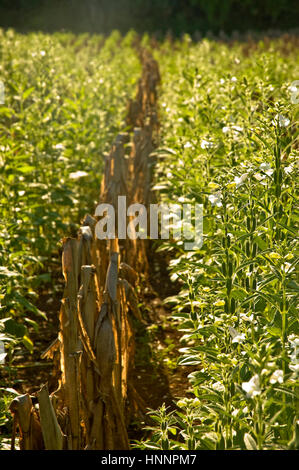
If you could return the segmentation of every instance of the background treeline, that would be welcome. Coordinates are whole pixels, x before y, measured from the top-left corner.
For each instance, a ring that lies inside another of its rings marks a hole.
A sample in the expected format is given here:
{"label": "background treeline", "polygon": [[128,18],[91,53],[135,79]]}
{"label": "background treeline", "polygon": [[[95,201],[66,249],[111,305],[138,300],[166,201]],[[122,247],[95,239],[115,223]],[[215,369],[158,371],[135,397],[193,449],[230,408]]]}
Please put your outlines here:
{"label": "background treeline", "polygon": [[13,27],[22,31],[33,30],[53,31],[63,29],[79,32],[94,32],[107,33],[114,29],[125,32],[132,28],[140,32],[148,31],[165,33],[170,30],[177,35],[182,32],[193,33],[197,31],[204,33],[211,31],[216,34],[221,30],[230,33],[234,30],[243,31],[251,29],[256,30],[275,29],[284,30],[298,27],[299,2],[295,0],[84,0],[0,0],[0,27]]}

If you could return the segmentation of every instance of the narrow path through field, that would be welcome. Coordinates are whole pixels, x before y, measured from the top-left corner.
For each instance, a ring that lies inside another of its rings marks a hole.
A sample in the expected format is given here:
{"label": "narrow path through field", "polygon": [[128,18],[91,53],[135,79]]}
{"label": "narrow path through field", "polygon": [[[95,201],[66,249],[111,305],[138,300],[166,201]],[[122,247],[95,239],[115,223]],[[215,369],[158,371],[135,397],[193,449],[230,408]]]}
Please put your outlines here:
{"label": "narrow path through field", "polygon": [[194,370],[193,366],[177,366],[177,360],[179,356],[181,334],[172,323],[171,310],[164,302],[167,297],[177,294],[179,290],[179,286],[170,280],[167,267],[168,263],[165,253],[158,253],[151,242],[148,248],[150,254],[149,259],[149,287],[146,293],[143,308],[143,315],[146,319],[147,323],[136,332],[136,348],[134,378],[134,385],[139,396],[142,400],[141,407],[143,411],[138,422],[129,431],[129,435],[132,439],[141,438],[145,434],[141,429],[143,422],[151,423],[145,413],[149,409],[156,409],[164,403],[171,409],[175,408],[175,398],[188,396],[189,383],[187,375]]}

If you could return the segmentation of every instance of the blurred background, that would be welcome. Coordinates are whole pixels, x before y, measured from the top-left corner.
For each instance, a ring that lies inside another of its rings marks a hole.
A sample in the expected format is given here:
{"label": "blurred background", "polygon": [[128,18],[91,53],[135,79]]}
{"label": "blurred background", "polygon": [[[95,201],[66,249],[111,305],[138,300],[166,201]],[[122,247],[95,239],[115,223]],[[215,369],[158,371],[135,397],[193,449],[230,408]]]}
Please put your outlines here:
{"label": "blurred background", "polygon": [[84,0],[0,0],[0,27],[6,28],[11,27],[23,32],[40,30],[50,32],[62,30],[77,32],[108,33],[115,29],[120,30],[123,34],[132,28],[141,33],[146,31],[158,34],[164,34],[170,31],[177,36],[184,32],[191,34],[198,32],[202,34],[211,33],[217,34],[221,31],[231,34],[234,30],[241,32],[250,30],[261,31],[272,29],[283,31],[297,28],[299,15],[299,0]]}

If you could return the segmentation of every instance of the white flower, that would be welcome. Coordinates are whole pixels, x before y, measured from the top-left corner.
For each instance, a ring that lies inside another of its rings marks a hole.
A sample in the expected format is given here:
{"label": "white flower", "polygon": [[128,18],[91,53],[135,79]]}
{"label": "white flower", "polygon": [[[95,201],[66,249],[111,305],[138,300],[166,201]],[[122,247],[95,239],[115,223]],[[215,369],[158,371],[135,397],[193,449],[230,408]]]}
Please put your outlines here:
{"label": "white flower", "polygon": [[299,337],[294,334],[293,334],[288,337],[288,340],[292,349],[293,349],[290,355],[290,362],[289,367],[292,371],[296,373],[296,374],[299,373]]}
{"label": "white flower", "polygon": [[296,373],[299,373],[299,362],[295,364],[293,363],[289,364],[289,366],[290,370],[291,370]]}
{"label": "white flower", "polygon": [[239,333],[238,331],[233,328],[229,326],[229,331],[232,338],[232,343],[239,343],[239,344],[244,342],[245,340],[245,334],[243,333]]}
{"label": "white flower", "polygon": [[245,340],[245,334],[241,333],[240,333],[234,337],[232,341],[232,343],[236,343],[240,344],[244,342]]}
{"label": "white flower", "polygon": [[258,181],[261,181],[265,179],[265,176],[260,174],[261,173],[255,173],[254,176]]}
{"label": "white flower", "polygon": [[291,165],[286,167],[285,166],[284,170],[286,174],[291,174],[291,173],[293,170],[293,166]]}
{"label": "white flower", "polygon": [[213,147],[215,145],[210,141],[208,141],[204,139],[202,140],[200,145],[202,149],[208,149]]}
{"label": "white flower", "polygon": [[4,341],[0,341],[0,364],[5,364],[5,358],[7,355],[7,353],[5,353]]}
{"label": "white flower", "polygon": [[242,132],[243,130],[243,128],[239,126],[234,125],[233,124],[232,129],[238,132]]}
{"label": "white flower", "polygon": [[270,164],[266,163],[262,163],[260,166],[261,171],[262,171],[269,176],[271,176],[272,175],[274,170],[271,168]]}
{"label": "white flower", "polygon": [[224,391],[225,389],[224,385],[220,382],[219,381],[214,383],[213,382],[212,387],[213,389],[220,392]]}
{"label": "white flower", "polygon": [[291,363],[295,364],[299,363],[299,358],[297,352],[297,347],[295,347],[295,348],[290,355],[290,357]]}
{"label": "white flower", "polygon": [[61,143],[59,143],[55,145],[54,148],[58,150],[63,150],[64,149],[64,145]]}
{"label": "white flower", "polygon": [[192,146],[193,145],[189,142],[187,142],[184,144],[184,148],[191,148]]}
{"label": "white flower", "polygon": [[239,126],[235,125],[231,125],[233,126],[225,126],[222,128],[222,132],[226,134],[227,133],[230,131],[235,131],[233,132],[234,136],[235,136],[239,135],[237,134],[243,131],[243,128]]}
{"label": "white flower", "polygon": [[241,312],[240,317],[243,321],[249,321],[247,322],[251,321],[249,322],[253,321],[254,317],[252,313],[250,316],[249,316],[244,313],[242,313]]}
{"label": "white flower", "polygon": [[282,384],[283,382],[283,371],[279,369],[272,373],[272,374],[270,378],[270,383],[273,384],[278,383]]}
{"label": "white flower", "polygon": [[286,127],[290,124],[290,120],[286,117],[280,114],[277,114],[272,122],[273,124],[278,126],[279,127]]}
{"label": "white flower", "polygon": [[260,386],[259,377],[258,375],[254,375],[250,380],[251,381],[242,383],[242,388],[247,394],[250,398],[254,397],[260,394],[261,392]]}
{"label": "white flower", "polygon": [[84,171],[76,171],[78,172],[73,172],[69,174],[70,179],[75,179],[75,180],[80,178],[83,177],[88,176],[88,173]]}
{"label": "white flower", "polygon": [[290,264],[292,263],[285,262],[285,263],[281,265],[281,269],[284,273],[288,273],[292,272],[295,268],[294,266],[292,269],[290,269],[292,265]]}
{"label": "white flower", "polygon": [[46,53],[43,49],[41,52],[40,50],[40,55],[43,56],[47,55],[46,54]]}
{"label": "white flower", "polygon": [[234,75],[231,79],[232,82],[237,82],[237,79]]}
{"label": "white flower", "polygon": [[234,183],[236,184],[236,188],[239,188],[246,180],[248,176],[248,173],[245,173],[243,174],[239,177],[236,176],[234,179]]}
{"label": "white flower", "polygon": [[297,88],[296,86],[292,85],[291,84],[288,88],[288,90],[292,93],[296,93],[298,89]]}
{"label": "white flower", "polygon": [[288,337],[288,340],[291,345],[291,347],[295,348],[299,347],[299,336],[297,336],[294,334],[293,334]]}
{"label": "white flower", "polygon": [[209,195],[208,198],[213,207],[215,204],[217,207],[221,207],[222,206],[221,199],[221,192],[217,192],[217,193]]}

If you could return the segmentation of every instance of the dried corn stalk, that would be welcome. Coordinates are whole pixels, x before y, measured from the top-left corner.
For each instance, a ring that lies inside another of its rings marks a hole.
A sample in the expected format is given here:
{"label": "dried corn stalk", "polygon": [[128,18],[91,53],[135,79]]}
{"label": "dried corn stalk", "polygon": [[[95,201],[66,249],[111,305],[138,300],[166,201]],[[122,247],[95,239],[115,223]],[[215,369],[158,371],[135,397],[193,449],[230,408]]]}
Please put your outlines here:
{"label": "dried corn stalk", "polygon": [[32,403],[31,397],[27,394],[15,397],[10,406],[10,411],[12,412],[14,421],[12,443],[11,448],[14,449],[15,441],[15,435],[16,427],[19,426],[20,442],[19,440],[20,450],[36,450],[44,448],[44,444],[41,430],[41,426]]}
{"label": "dried corn stalk", "polygon": [[58,423],[57,419],[51,400],[49,396],[48,389],[45,384],[38,393],[39,409],[40,418],[41,422],[41,426],[46,450],[62,450],[66,445],[65,438]]}

